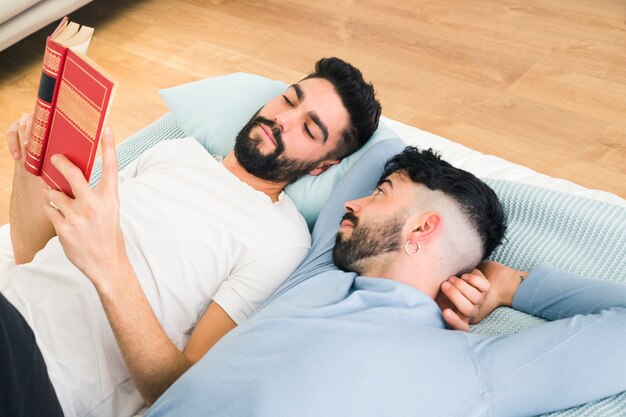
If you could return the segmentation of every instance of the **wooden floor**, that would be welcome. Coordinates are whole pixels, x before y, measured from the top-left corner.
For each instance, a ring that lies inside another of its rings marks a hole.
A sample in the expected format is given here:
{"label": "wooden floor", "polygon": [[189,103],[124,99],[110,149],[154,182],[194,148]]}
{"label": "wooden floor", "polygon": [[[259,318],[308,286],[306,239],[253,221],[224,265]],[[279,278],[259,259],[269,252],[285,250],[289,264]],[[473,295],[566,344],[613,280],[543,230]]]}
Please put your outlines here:
{"label": "wooden floor", "polygon": [[[339,56],[359,66],[376,87],[386,116],[462,143],[477,150],[499,156],[553,176],[566,178],[588,187],[607,190],[626,198],[626,0],[464,0],[398,1],[351,0],[287,1],[118,0],[93,2],[71,15],[73,20],[97,28],[88,54],[120,81],[110,121],[119,141],[167,111],[156,90],[201,78],[237,71],[253,72],[292,83],[311,70],[315,60],[324,56]],[[0,125],[3,130],[22,113],[33,109],[45,38],[52,30],[51,26],[0,53]],[[8,221],[8,204],[13,166],[4,139],[0,143],[0,224]]]}

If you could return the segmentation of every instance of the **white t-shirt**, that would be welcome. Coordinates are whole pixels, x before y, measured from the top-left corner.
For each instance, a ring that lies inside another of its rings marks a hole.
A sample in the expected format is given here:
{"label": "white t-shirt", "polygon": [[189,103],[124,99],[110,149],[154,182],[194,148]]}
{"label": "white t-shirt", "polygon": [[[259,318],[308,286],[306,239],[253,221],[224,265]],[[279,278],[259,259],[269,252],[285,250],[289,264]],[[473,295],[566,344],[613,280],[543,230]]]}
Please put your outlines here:
{"label": "white t-shirt", "polygon": [[[162,142],[145,153],[120,173],[121,224],[127,251],[135,272],[155,314],[168,336],[178,348],[183,349],[191,332],[211,300],[219,304],[235,322],[239,323],[249,315],[281,284],[303,259],[311,243],[306,223],[291,200],[283,192],[275,204],[267,196],[239,180],[192,138]],[[11,269],[0,281],[0,289],[22,314],[33,329],[66,416],[126,416],[134,413],[144,404],[130,377],[93,285],[66,257],[57,238],[53,238],[31,263],[16,267],[0,266],[0,271]]]}

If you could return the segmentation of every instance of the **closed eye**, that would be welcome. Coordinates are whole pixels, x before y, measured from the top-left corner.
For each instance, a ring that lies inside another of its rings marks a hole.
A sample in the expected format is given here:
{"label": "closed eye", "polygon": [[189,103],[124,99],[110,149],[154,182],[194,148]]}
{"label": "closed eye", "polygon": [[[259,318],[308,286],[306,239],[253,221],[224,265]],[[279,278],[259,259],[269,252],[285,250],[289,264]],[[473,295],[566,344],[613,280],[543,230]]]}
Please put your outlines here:
{"label": "closed eye", "polygon": [[288,97],[283,94],[282,96],[284,100],[290,107],[294,107],[294,105],[292,101],[287,98]]}
{"label": "closed eye", "polygon": [[313,135],[308,126],[305,122],[304,124],[304,128],[306,133],[311,139],[315,139],[314,135]]}

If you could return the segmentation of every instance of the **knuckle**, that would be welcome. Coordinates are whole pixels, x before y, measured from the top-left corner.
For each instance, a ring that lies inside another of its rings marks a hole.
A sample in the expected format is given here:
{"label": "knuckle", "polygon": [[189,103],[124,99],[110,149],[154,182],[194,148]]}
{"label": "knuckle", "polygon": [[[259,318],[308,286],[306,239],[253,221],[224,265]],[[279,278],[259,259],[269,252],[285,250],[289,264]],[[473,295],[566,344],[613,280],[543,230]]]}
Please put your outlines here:
{"label": "knuckle", "polygon": [[79,180],[82,176],[82,171],[81,173],[80,169],[75,166],[68,165],[66,166],[66,170],[68,177],[68,179],[70,179],[75,182]]}
{"label": "knuckle", "polygon": [[463,277],[465,277],[466,281],[471,283],[472,282],[476,282],[477,278],[480,278],[477,275],[473,274],[467,274]]}
{"label": "knuckle", "polygon": [[448,297],[452,298],[453,297],[458,297],[459,293],[459,290],[454,286],[452,285],[451,284],[446,292],[448,296]]}
{"label": "knuckle", "polygon": [[82,220],[88,221],[94,219],[97,215],[97,211],[95,205],[90,201],[88,201],[83,208],[83,213]]}
{"label": "knuckle", "polygon": [[475,306],[473,305],[467,305],[463,310],[463,315],[466,317],[470,317],[474,315],[476,310]]}
{"label": "knuckle", "polygon": [[465,281],[463,280],[458,280],[453,284],[459,289],[464,289],[469,288],[470,285]]}

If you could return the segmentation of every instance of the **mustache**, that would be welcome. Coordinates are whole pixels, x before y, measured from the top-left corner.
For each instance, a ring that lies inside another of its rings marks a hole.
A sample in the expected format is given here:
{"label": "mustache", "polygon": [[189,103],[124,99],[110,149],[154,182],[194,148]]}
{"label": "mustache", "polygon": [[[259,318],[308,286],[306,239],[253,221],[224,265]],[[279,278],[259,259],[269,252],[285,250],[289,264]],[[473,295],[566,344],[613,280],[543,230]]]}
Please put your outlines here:
{"label": "mustache", "polygon": [[274,138],[276,140],[277,146],[281,147],[283,145],[282,140],[282,135],[281,131],[275,122],[266,118],[262,116],[257,116],[254,120],[254,124],[259,125],[264,125],[268,127],[271,131]]}
{"label": "mustache", "polygon": [[340,223],[344,221],[345,220],[347,220],[352,223],[352,224],[355,229],[359,221],[358,217],[351,212],[346,212],[342,217]]}

